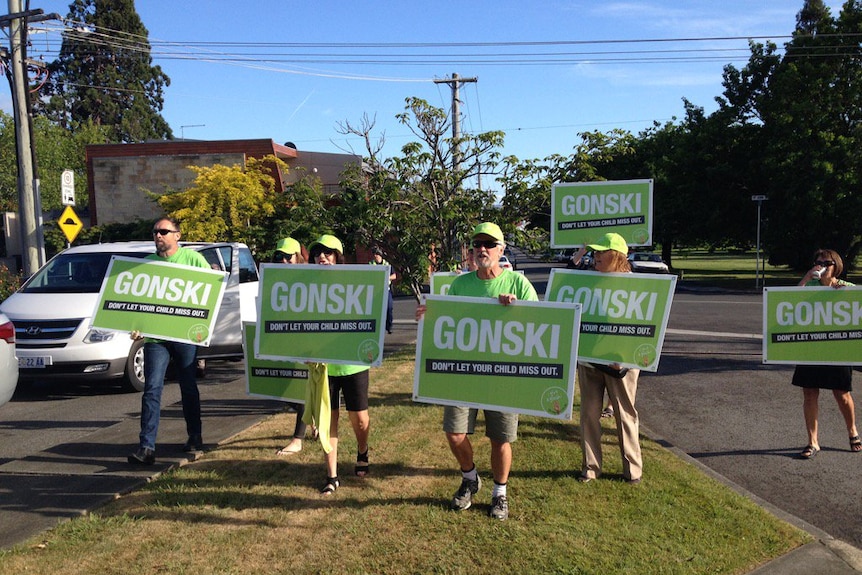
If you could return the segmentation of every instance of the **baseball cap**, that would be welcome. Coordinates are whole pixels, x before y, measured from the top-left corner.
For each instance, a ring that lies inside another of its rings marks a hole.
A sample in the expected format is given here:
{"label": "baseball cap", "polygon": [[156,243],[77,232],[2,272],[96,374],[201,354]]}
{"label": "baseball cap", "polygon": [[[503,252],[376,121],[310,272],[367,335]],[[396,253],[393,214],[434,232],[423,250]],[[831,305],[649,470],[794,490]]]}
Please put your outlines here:
{"label": "baseball cap", "polygon": [[490,222],[485,222],[477,225],[474,229],[471,237],[474,238],[479,235],[487,235],[500,242],[504,242],[504,236],[499,226]]}
{"label": "baseball cap", "polygon": [[602,236],[597,243],[589,244],[586,246],[590,249],[596,251],[602,251],[613,250],[622,253],[624,256],[628,251],[628,247],[624,238],[617,233],[609,232]]}
{"label": "baseball cap", "polygon": [[336,250],[343,255],[343,246],[341,241],[337,237],[327,234],[322,235],[308,247],[310,253],[317,245],[321,245],[326,248]]}
{"label": "baseball cap", "polygon": [[300,245],[298,241],[290,237],[279,240],[276,246],[276,251],[282,252],[286,254],[297,254],[301,252]]}

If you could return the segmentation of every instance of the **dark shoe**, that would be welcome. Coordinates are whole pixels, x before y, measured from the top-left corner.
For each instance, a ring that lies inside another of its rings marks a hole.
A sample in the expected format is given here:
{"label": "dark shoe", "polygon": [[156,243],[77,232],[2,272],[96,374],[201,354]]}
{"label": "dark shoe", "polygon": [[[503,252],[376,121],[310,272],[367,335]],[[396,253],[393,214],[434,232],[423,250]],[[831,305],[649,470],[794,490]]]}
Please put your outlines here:
{"label": "dark shoe", "polygon": [[507,495],[500,495],[492,498],[491,507],[489,511],[489,517],[500,520],[507,520],[509,513]]}
{"label": "dark shoe", "polygon": [[370,471],[370,468],[368,454],[368,449],[363,453],[357,453],[357,458],[354,470],[355,475],[358,477],[363,477],[367,476]]}
{"label": "dark shoe", "polygon": [[339,477],[328,477],[326,482],[324,486],[319,490],[322,495],[333,495],[340,485]]}
{"label": "dark shoe", "polygon": [[183,451],[186,452],[203,451],[203,443],[201,435],[191,435],[183,446]]}
{"label": "dark shoe", "polygon": [[143,465],[151,465],[155,463],[155,453],[154,449],[143,447],[139,447],[137,451],[128,456],[128,462],[132,464]]}
{"label": "dark shoe", "polygon": [[819,447],[809,445],[797,456],[801,459],[811,459],[816,456],[819,451],[820,451]]}
{"label": "dark shoe", "polygon": [[473,495],[477,493],[481,487],[481,479],[477,476],[477,480],[473,481],[466,478],[462,478],[462,482],[452,499],[450,506],[451,510],[462,511],[471,508]]}
{"label": "dark shoe", "polygon": [[859,435],[857,435],[849,438],[850,448],[851,452],[858,452],[862,451],[862,440]]}

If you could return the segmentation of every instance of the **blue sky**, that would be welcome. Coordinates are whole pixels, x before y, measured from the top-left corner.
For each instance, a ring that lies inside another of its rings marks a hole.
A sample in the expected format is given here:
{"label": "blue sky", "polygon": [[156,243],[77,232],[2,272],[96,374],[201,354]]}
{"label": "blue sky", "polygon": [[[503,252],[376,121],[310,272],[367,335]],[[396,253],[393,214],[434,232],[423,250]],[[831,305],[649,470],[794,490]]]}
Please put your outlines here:
{"label": "blue sky", "polygon": [[[396,155],[412,134],[394,118],[404,110],[405,97],[416,96],[447,110],[452,102],[450,87],[432,82],[453,75],[478,78],[461,89],[464,132],[506,131],[505,152],[523,159],[570,153],[578,141],[577,132],[621,128],[637,133],[656,120],[663,122],[683,115],[683,97],[711,112],[721,91],[721,71],[727,62],[742,67],[748,59],[747,37],[772,37],[780,47],[792,31],[803,0],[688,0],[597,1],[573,0],[438,2],[389,1],[361,2],[258,0],[250,2],[208,0],[204,2],[149,0],[136,3],[154,49],[155,61],[171,79],[162,113],[178,138],[206,140],[260,138],[294,142],[300,150],[323,152],[364,151],[360,142],[337,133],[337,122],[358,123],[364,114],[376,118],[375,135],[385,134],[384,156]],[[32,35],[31,57],[55,51],[60,42],[56,23],[52,32]],[[67,15],[69,1],[31,0],[31,7]],[[279,60],[295,59],[298,53],[314,55],[315,62],[262,62],[261,52]],[[0,81],[0,108],[11,113],[8,84]],[[240,53],[255,62],[225,62],[225,56]],[[633,40],[684,39],[693,41],[637,42]],[[836,15],[841,2],[832,0],[826,2]],[[566,59],[565,63],[540,63],[549,59]],[[262,43],[254,47],[242,47],[235,43]],[[184,55],[167,59],[160,54]]]}

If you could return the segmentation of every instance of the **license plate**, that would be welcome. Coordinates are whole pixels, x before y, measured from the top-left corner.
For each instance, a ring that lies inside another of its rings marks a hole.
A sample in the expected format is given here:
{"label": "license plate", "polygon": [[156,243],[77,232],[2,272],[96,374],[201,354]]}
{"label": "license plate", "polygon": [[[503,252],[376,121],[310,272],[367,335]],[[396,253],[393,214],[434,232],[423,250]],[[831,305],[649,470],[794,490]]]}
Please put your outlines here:
{"label": "license plate", "polygon": [[19,369],[27,369],[44,368],[47,366],[52,365],[52,356],[29,356],[27,357],[18,357],[18,363]]}

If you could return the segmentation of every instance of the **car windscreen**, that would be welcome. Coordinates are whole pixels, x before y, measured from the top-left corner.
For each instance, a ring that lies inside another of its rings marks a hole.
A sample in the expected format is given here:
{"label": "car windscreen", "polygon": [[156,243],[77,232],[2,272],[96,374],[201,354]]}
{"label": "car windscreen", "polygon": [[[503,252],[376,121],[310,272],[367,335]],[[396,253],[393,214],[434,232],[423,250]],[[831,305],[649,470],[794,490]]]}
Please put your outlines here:
{"label": "car windscreen", "polygon": [[52,259],[26,282],[20,291],[24,293],[98,293],[100,288],[112,255],[142,258],[149,254],[139,252],[114,254],[110,253],[97,253],[61,254]]}

